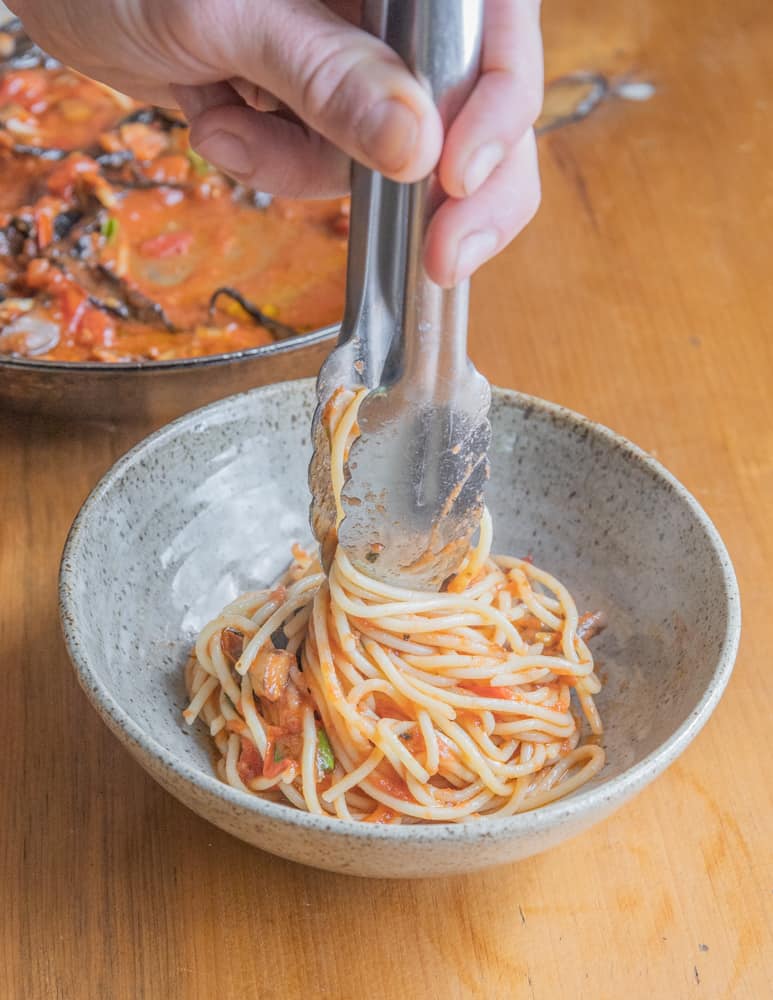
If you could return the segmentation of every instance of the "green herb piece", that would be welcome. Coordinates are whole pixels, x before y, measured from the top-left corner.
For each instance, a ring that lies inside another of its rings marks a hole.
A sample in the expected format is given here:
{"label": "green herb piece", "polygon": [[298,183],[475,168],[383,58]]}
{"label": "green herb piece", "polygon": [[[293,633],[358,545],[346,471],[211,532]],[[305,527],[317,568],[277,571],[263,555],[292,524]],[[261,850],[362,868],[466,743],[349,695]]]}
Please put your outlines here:
{"label": "green herb piece", "polygon": [[279,762],[283,760],[285,756],[282,752],[279,745],[275,743],[273,756],[274,762]]}
{"label": "green herb piece", "polygon": [[195,173],[200,176],[206,176],[212,169],[211,165],[193,149],[189,147],[186,155]]}
{"label": "green herb piece", "polygon": [[318,727],[317,732],[317,749],[318,763],[322,772],[327,773],[332,772],[335,767],[335,759],[333,751],[327,735],[324,729]]}
{"label": "green herb piece", "polygon": [[112,216],[108,216],[102,223],[100,229],[101,235],[110,243],[114,242],[119,230],[120,225],[118,219]]}

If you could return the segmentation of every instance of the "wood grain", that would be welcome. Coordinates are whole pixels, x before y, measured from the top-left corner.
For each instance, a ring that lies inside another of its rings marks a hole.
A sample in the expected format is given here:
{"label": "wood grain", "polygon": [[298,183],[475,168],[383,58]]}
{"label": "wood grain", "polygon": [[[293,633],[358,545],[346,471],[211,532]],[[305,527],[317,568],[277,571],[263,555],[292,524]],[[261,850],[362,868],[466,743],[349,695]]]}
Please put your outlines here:
{"label": "wood grain", "polygon": [[610,425],[652,451],[691,489],[713,517],[736,562],[744,603],[744,636],[735,675],[714,718],[681,760],[630,805],[583,837],[537,858],[480,876],[435,882],[367,883],[307,870],[253,851],[198,819],[152,783],[111,738],[76,687],[59,634],[56,607],[56,566],[69,523],[95,479],[147,428],[57,427],[0,416],[0,647],[2,654],[0,792],[0,996],[7,998],[142,998],[430,997],[533,998],[701,997],[757,1000],[773,994],[773,766],[770,753],[773,554],[773,281],[773,101],[769,68],[773,7],[758,0],[619,0],[555,0],[544,8],[549,77],[584,69],[653,82],[656,94],[642,104],[610,96],[582,122],[541,138],[544,202],[538,220],[474,284],[473,354],[491,380],[562,402]]}

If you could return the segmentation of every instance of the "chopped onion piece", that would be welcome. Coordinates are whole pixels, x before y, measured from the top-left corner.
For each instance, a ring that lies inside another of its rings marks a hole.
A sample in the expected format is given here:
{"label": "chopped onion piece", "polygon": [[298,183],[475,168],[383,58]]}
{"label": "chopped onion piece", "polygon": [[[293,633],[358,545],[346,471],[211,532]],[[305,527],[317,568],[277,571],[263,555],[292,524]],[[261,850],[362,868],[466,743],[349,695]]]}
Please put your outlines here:
{"label": "chopped onion piece", "polygon": [[59,327],[53,322],[32,314],[28,314],[19,317],[6,327],[0,334],[0,353],[8,353],[31,357],[46,353],[52,350],[57,346],[60,336]]}

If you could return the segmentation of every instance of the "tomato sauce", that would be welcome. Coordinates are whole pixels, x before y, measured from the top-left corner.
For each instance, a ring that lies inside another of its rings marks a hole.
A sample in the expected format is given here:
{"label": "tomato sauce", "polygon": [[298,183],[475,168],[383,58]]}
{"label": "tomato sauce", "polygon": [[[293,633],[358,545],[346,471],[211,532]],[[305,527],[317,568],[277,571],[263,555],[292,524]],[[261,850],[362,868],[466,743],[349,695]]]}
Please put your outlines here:
{"label": "tomato sauce", "polygon": [[0,353],[56,361],[118,362],[179,359],[248,349],[337,322],[342,315],[349,205],[345,199],[298,202],[256,195],[224,177],[189,148],[187,128],[179,113],[144,107],[55,63],[41,53],[38,66],[18,68],[12,55],[0,67]]}

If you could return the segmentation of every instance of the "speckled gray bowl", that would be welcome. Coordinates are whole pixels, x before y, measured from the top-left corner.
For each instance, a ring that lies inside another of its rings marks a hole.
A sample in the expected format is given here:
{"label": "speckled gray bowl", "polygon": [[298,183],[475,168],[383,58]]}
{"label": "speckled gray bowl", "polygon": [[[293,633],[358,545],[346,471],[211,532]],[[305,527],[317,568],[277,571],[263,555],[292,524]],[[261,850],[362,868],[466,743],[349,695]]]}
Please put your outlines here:
{"label": "speckled gray bowl", "polygon": [[75,521],[64,554],[61,572],[61,612],[67,644],[81,685],[103,719],[147,771],[186,805],[221,828],[271,853],[321,868],[365,876],[414,877],[465,872],[522,858],[553,846],[608,815],[659,774],[686,748],[714,709],[730,676],[740,631],[739,597],[730,558],[710,521],[694,499],[654,460],[614,433],[554,405],[503,390],[494,391],[492,477],[487,497],[495,520],[495,551],[534,554],[535,560],[567,582],[582,609],[606,609],[611,624],[594,646],[606,684],[598,702],[606,728],[607,765],[597,779],[569,798],[514,818],[432,826],[375,826],[318,817],[255,798],[222,784],[213,774],[205,733],[184,726],[182,667],[197,630],[240,591],[270,581],[285,566],[291,541],[308,540],[306,474],[313,387],[309,380],[262,388],[212,404],[160,430],[120,460],[96,487]]}

